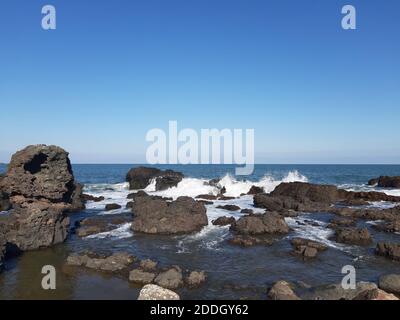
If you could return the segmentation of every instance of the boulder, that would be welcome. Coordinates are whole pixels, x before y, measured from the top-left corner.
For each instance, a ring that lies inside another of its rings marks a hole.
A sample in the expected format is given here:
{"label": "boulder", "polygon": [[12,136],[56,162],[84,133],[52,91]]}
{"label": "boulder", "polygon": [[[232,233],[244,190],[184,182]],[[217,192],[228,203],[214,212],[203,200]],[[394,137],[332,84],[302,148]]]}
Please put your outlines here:
{"label": "boulder", "polygon": [[294,253],[303,257],[304,258],[312,258],[316,257],[319,252],[328,249],[325,245],[318,242],[307,239],[299,238],[292,238],[291,243],[294,248]]}
{"label": "boulder", "polygon": [[392,176],[394,177],[386,176],[381,176],[378,178],[372,179],[367,183],[370,185],[377,185],[378,187],[387,188],[400,188],[400,176]]}
{"label": "boulder", "polygon": [[157,262],[150,259],[145,259],[140,262],[140,268],[146,271],[152,271],[156,270],[158,264]]}
{"label": "boulder", "polygon": [[382,231],[392,233],[399,233],[400,231],[400,218],[394,219],[396,220],[381,223],[376,225],[374,225],[374,228],[380,231]]}
{"label": "boulder", "polygon": [[129,274],[129,281],[136,283],[143,284],[148,284],[152,283],[156,276],[156,274],[151,272],[144,271],[140,269],[133,269]]}
{"label": "boulder", "polygon": [[272,287],[268,293],[268,297],[272,300],[301,300],[295,293],[289,283],[285,281],[277,281]]}
{"label": "boulder", "polygon": [[273,240],[269,238],[252,236],[248,235],[234,235],[229,241],[230,244],[239,246],[243,247],[262,246],[269,246],[273,244]]}
{"label": "boulder", "polygon": [[217,196],[209,194],[204,194],[196,196],[196,199],[214,200],[217,200]]}
{"label": "boulder", "polygon": [[180,298],[178,294],[172,291],[153,284],[149,284],[144,286],[141,290],[139,295],[138,300],[180,300]]}
{"label": "boulder", "polygon": [[70,212],[78,212],[84,210],[85,210],[85,199],[83,196],[83,185],[79,183],[75,183],[75,186],[73,192],[71,196],[71,207],[67,210]]}
{"label": "boulder", "polygon": [[400,244],[396,243],[383,242],[379,242],[377,245],[375,252],[377,255],[385,257],[392,260],[399,261],[400,261]]}
{"label": "boulder", "polygon": [[104,198],[106,197],[102,196],[97,197],[92,195],[86,194],[82,194],[82,197],[83,201],[87,202],[88,201],[98,202],[103,201],[106,199]]}
{"label": "boulder", "polygon": [[350,227],[355,226],[356,222],[356,221],[354,218],[350,217],[335,217],[330,220],[330,222],[327,228],[336,229],[344,227]]}
{"label": "boulder", "polygon": [[160,286],[169,289],[176,289],[181,286],[183,285],[183,277],[182,272],[179,267],[173,267],[161,273],[155,278],[154,282]]}
{"label": "boulder", "polygon": [[75,233],[80,237],[85,237],[91,235],[110,231],[117,228],[120,224],[131,222],[132,219],[130,215],[124,214],[118,214],[116,215],[105,215],[97,216],[86,218],[78,223],[78,227]]}
{"label": "boulder", "polygon": [[240,212],[240,213],[247,214],[252,214],[255,212],[251,209],[244,208],[246,209],[242,209]]}
{"label": "boulder", "polygon": [[372,243],[372,238],[367,228],[358,229],[358,228],[347,227],[345,228],[337,228],[336,231],[336,241],[340,243],[350,244],[355,245],[368,245]]}
{"label": "boulder", "polygon": [[186,283],[187,283],[189,287],[198,287],[202,285],[206,280],[206,273],[203,271],[192,271],[188,276],[186,279]]}
{"label": "boulder", "polygon": [[114,203],[110,204],[106,204],[105,209],[105,211],[109,211],[119,209],[121,208],[121,205]]}
{"label": "boulder", "polygon": [[386,292],[380,289],[374,289],[370,290],[366,290],[358,294],[353,300],[400,300],[394,295]]}
{"label": "boulder", "polygon": [[216,219],[212,221],[212,223],[213,225],[222,226],[230,225],[236,222],[234,217],[229,217],[223,216],[225,217],[219,217]]}
{"label": "boulder", "polygon": [[180,197],[175,201],[170,202],[160,199],[153,199],[150,197],[140,197],[135,200],[132,208],[134,216],[131,229],[136,232],[140,232],[152,234],[177,234],[190,233],[201,230],[205,226],[208,224],[208,220],[204,204],[200,203],[189,197]]}
{"label": "boulder", "polygon": [[276,213],[273,212],[260,215],[250,215],[244,216],[238,219],[231,227],[232,230],[239,234],[250,235],[275,234],[286,234],[289,232],[289,228],[283,217]]}
{"label": "boulder", "polygon": [[397,295],[400,295],[400,274],[387,274],[389,275],[384,275],[379,278],[379,285],[378,283],[379,288],[389,293],[393,293]]}
{"label": "boulder", "polygon": [[130,170],[126,177],[126,181],[129,182],[129,187],[131,190],[138,189],[144,189],[150,184],[153,179],[156,179],[156,190],[164,190],[177,185],[184,177],[182,173],[171,170],[167,170],[163,171],[159,169],[155,168],[143,167],[138,167]]}

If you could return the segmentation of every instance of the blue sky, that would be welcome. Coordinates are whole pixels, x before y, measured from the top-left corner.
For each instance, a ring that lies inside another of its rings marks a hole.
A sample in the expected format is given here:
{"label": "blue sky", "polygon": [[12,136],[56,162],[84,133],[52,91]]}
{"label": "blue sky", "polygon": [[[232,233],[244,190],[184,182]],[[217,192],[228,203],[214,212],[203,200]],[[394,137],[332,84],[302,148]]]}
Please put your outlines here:
{"label": "blue sky", "polygon": [[[145,135],[150,128],[167,128],[169,120],[177,120],[179,128],[255,128],[256,163],[400,163],[400,40],[400,2],[396,0],[377,1],[290,0],[140,0],[87,1],[69,0],[2,0],[0,6],[0,162],[7,162],[14,151],[30,144],[43,143],[60,145],[70,152],[74,163],[123,163],[144,162],[146,146]],[[50,3],[57,8],[57,30],[45,31],[41,28],[41,7]],[[357,30],[346,31],[341,28],[341,7],[350,3],[357,8]]]}

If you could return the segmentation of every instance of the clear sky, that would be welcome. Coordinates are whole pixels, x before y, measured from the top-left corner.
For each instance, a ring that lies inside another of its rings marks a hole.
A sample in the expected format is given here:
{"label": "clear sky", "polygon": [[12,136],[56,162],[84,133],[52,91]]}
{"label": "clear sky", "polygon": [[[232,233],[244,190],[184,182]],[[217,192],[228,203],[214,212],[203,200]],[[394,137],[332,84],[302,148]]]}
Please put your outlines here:
{"label": "clear sky", "polygon": [[[255,128],[256,163],[400,163],[400,1],[396,0],[301,0],[105,0],[101,1],[65,0],[0,0],[0,162],[8,162],[11,154],[29,144],[45,143],[59,145],[69,151],[74,163],[125,163],[144,162],[146,146],[145,135],[149,129],[159,127],[167,130],[168,120],[177,120],[179,128]],[[41,7],[50,3],[57,8],[57,30],[45,31],[41,28]],[[341,27],[341,7],[350,3],[357,8],[357,30],[344,31]]]}

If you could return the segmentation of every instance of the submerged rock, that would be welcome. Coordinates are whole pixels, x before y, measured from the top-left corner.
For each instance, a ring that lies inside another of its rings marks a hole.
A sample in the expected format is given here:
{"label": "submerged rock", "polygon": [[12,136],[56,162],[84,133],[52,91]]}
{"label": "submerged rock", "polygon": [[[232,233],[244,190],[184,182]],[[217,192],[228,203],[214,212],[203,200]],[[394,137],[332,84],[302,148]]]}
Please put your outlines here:
{"label": "submerged rock", "polygon": [[230,217],[222,216],[224,217],[219,217],[216,219],[212,221],[212,223],[213,225],[222,226],[230,225],[234,223],[236,221],[234,217]]}
{"label": "submerged rock", "polygon": [[318,253],[327,249],[325,245],[318,242],[307,239],[299,238],[292,238],[291,243],[294,248],[294,253],[303,257],[304,258],[312,258],[316,257]]}
{"label": "submerged rock", "polygon": [[87,268],[101,271],[112,272],[118,272],[126,269],[134,262],[136,258],[132,255],[128,253],[123,252],[119,252],[113,254],[109,256],[102,256],[95,254],[90,253],[88,254],[73,254],[68,257],[66,263],[70,266],[82,266]]}
{"label": "submerged rock", "polygon": [[160,199],[153,199],[150,197],[140,197],[135,200],[132,208],[134,216],[132,226],[132,230],[136,232],[140,232],[152,234],[171,234],[190,233],[201,230],[205,226],[208,224],[208,220],[204,204],[200,203],[189,197],[180,197],[175,201],[170,202]]}
{"label": "submerged rock", "polygon": [[78,223],[78,227],[75,233],[80,237],[85,237],[91,235],[110,231],[115,229],[122,224],[126,223],[131,222],[132,219],[130,215],[126,214],[118,214],[114,215],[106,215],[96,216],[84,219]]}
{"label": "submerged rock", "polygon": [[344,289],[341,284],[335,284],[325,285],[314,288],[312,288],[310,292],[304,295],[304,299],[311,300],[352,300],[358,296],[363,292],[377,289],[376,284],[368,282],[358,282],[355,289]]}
{"label": "submerged rock", "polygon": [[234,235],[229,241],[230,244],[244,247],[248,247],[260,245],[268,246],[273,244],[274,242],[273,240],[269,238],[259,237],[247,235]]}
{"label": "submerged rock", "polygon": [[375,252],[377,255],[385,257],[392,260],[399,261],[400,261],[400,244],[396,243],[383,242],[379,242],[377,245]]}
{"label": "submerged rock", "polygon": [[129,281],[136,283],[143,284],[148,284],[152,283],[156,276],[156,274],[152,272],[148,272],[140,269],[133,269],[129,274]]}
{"label": "submerged rock", "polygon": [[180,300],[180,298],[178,294],[172,291],[153,284],[149,284],[144,286],[141,290],[139,295],[138,300]]}
{"label": "submerged rock", "polygon": [[374,289],[370,290],[366,290],[357,295],[353,300],[400,300],[395,295],[391,294],[380,289]]}
{"label": "submerged rock", "polygon": [[202,285],[206,280],[206,273],[203,271],[192,271],[188,276],[186,279],[186,283],[190,286],[188,287],[198,287]]}
{"label": "submerged rock", "polygon": [[143,270],[148,271],[154,271],[157,267],[158,263],[157,262],[150,259],[145,259],[140,262],[140,266]]}
{"label": "submerged rock", "polygon": [[272,287],[268,293],[268,297],[272,300],[301,300],[295,293],[289,283],[285,281],[277,281]]}

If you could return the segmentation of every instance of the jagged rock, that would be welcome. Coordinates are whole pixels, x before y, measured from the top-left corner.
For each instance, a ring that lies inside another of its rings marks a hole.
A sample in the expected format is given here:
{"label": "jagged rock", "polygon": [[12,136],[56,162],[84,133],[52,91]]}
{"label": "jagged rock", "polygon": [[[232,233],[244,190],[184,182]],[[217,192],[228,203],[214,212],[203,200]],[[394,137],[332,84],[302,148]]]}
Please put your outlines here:
{"label": "jagged rock", "polygon": [[251,235],[274,234],[286,234],[289,232],[289,228],[283,217],[276,213],[272,212],[259,215],[250,215],[244,216],[240,218],[232,225],[231,229],[236,232],[240,234]]}
{"label": "jagged rock", "polygon": [[196,199],[200,199],[213,200],[217,200],[217,196],[209,194],[204,194],[196,196]]}
{"label": "jagged rock", "polygon": [[389,275],[384,275],[379,278],[379,288],[389,293],[393,293],[399,295],[400,293],[400,274],[387,274]]}
{"label": "jagged rock", "polygon": [[206,275],[204,271],[192,271],[186,279],[186,283],[191,287],[197,287],[203,284],[206,280]]}
{"label": "jagged rock", "polygon": [[182,271],[177,267],[172,267],[166,271],[159,273],[159,275],[155,278],[154,282],[160,286],[169,289],[176,289],[181,286],[183,285],[183,278]]}
{"label": "jagged rock", "polygon": [[156,179],[156,190],[164,190],[177,185],[183,178],[183,174],[179,172],[168,170],[163,171],[156,168],[141,167],[137,167],[130,170],[127,175],[125,180],[129,182],[130,189],[143,189],[147,187],[153,179]]}
{"label": "jagged rock", "polygon": [[149,284],[144,286],[141,290],[139,295],[138,300],[180,300],[180,298],[178,294],[172,291],[153,284]]}
{"label": "jagged rock", "polygon": [[398,232],[400,232],[400,218],[393,221],[386,222],[375,225],[374,224],[374,228],[381,231],[393,233]]}
{"label": "jagged rock", "polygon": [[72,194],[71,197],[71,207],[67,210],[70,212],[78,212],[84,210],[85,210],[85,200],[83,196],[83,185],[79,183],[75,183],[74,189]]}
{"label": "jagged rock", "polygon": [[355,226],[356,222],[356,221],[354,218],[350,217],[334,217],[334,218],[330,220],[330,222],[328,226],[328,228],[335,229],[344,227],[348,227]]}
{"label": "jagged rock", "polygon": [[211,224],[221,226],[232,225],[230,224],[235,223],[235,218],[233,217],[227,217],[223,216],[225,217],[219,217],[211,222],[213,223]]}
{"label": "jagged rock", "polygon": [[239,211],[241,208],[239,206],[233,205],[219,205],[221,206],[217,206],[217,208],[222,209],[229,211]]}
{"label": "jagged rock", "polygon": [[156,276],[156,274],[151,272],[147,272],[140,269],[133,269],[129,274],[129,281],[136,283],[143,284],[148,284],[152,283]]}
{"label": "jagged rock", "polygon": [[117,215],[106,215],[90,217],[85,219],[78,223],[78,228],[75,233],[80,237],[85,237],[91,235],[100,233],[110,231],[117,228],[120,224],[131,222],[132,219],[130,215],[124,214]]}
{"label": "jagged rock", "polygon": [[264,189],[261,187],[256,186],[252,186],[248,192],[247,194],[249,195],[253,195],[261,193],[264,193]]}
{"label": "jagged rock", "polygon": [[371,179],[368,183],[370,185],[377,185],[378,187],[389,188],[400,188],[400,176],[396,176],[392,177],[388,176],[380,176],[380,177],[375,179]]}
{"label": "jagged rock", "polygon": [[231,200],[235,199],[235,197],[229,196],[224,196],[220,195],[219,197],[218,195],[218,200],[222,200],[224,201]]}
{"label": "jagged rock", "polygon": [[268,293],[268,297],[272,300],[301,300],[295,293],[289,283],[285,281],[277,281],[272,287]]}
{"label": "jagged rock", "polygon": [[385,257],[392,260],[399,261],[400,261],[400,244],[396,243],[383,242],[379,242],[377,245],[375,252],[377,255]]}
{"label": "jagged rock", "polygon": [[175,201],[170,202],[160,199],[153,199],[149,197],[140,197],[135,200],[132,208],[134,215],[132,226],[132,231],[154,234],[170,234],[189,233],[201,230],[205,226],[209,223],[204,205],[189,197],[180,197]]}
{"label": "jagged rock", "polygon": [[340,243],[359,245],[368,245],[372,243],[372,238],[367,228],[358,229],[356,228],[346,227],[348,228],[337,228],[336,231],[336,241]]}
{"label": "jagged rock", "polygon": [[374,289],[370,290],[366,290],[358,294],[353,300],[400,300],[394,295],[386,292],[380,289]]}
{"label": "jagged rock", "polygon": [[105,209],[105,211],[109,211],[119,209],[121,208],[121,205],[114,203],[110,204],[106,204]]}
{"label": "jagged rock", "polygon": [[239,212],[241,213],[246,214],[252,214],[255,212],[251,209],[245,209],[247,208],[243,209]]}
{"label": "jagged rock", "polygon": [[86,194],[82,194],[82,197],[83,201],[87,202],[88,201],[92,201],[97,202],[104,201],[106,197],[102,196],[97,197],[92,195]]}

